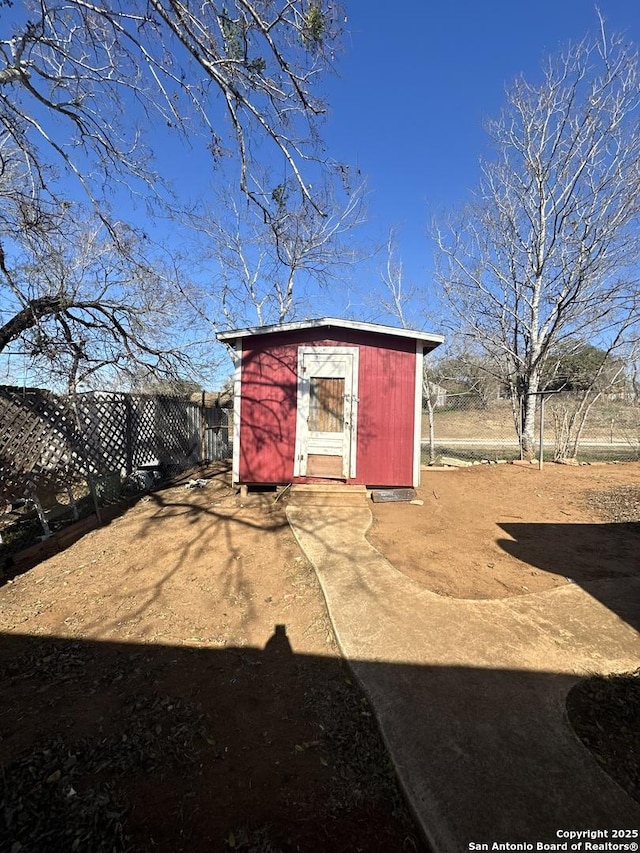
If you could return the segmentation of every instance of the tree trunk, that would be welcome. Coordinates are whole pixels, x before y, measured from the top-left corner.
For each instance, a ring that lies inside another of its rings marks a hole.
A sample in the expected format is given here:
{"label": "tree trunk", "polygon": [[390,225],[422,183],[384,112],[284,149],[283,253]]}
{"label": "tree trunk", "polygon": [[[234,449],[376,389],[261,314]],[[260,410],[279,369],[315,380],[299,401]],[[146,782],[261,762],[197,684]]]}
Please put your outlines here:
{"label": "tree trunk", "polygon": [[19,338],[27,331],[36,326],[39,320],[49,315],[60,313],[68,306],[62,297],[56,296],[51,297],[47,296],[31,300],[25,307],[20,310],[4,324],[0,328],[0,353],[4,350],[8,345]]}
{"label": "tree trunk", "polygon": [[429,435],[429,464],[434,465],[436,460],[435,441],[435,431],[434,408],[431,389],[426,364],[423,368],[422,390],[423,402],[426,406],[428,415]]}
{"label": "tree trunk", "polygon": [[589,400],[588,397],[591,389],[590,388],[581,403],[575,415],[574,431],[571,437],[571,456],[575,458],[577,455],[584,428],[590,412],[595,403],[600,399],[602,392],[597,392],[594,397]]}
{"label": "tree trunk", "polygon": [[523,458],[528,459],[533,459],[535,455],[535,418],[537,398],[537,392],[539,388],[539,375],[534,374],[529,377],[524,389],[522,403],[523,407],[521,445]]}
{"label": "tree trunk", "polygon": [[429,434],[429,464],[434,465],[436,460],[435,445],[435,436],[434,411],[427,381],[427,392],[425,396],[425,401],[428,414]]}

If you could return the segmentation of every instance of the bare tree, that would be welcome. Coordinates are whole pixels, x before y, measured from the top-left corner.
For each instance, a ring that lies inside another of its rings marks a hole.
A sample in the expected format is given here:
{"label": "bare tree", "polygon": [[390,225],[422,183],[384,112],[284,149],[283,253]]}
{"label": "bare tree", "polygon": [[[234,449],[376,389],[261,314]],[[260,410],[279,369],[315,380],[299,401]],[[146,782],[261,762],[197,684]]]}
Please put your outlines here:
{"label": "bare tree", "polygon": [[314,92],[319,75],[330,65],[340,37],[338,9],[331,0],[231,0],[193,4],[172,0],[27,0],[4,12],[13,31],[0,41],[0,136],[22,155],[34,192],[51,187],[46,172],[51,163],[76,177],[92,201],[103,201],[104,181],[111,187],[118,177],[136,192],[155,188],[159,179],[150,166],[150,150],[145,133],[149,126],[179,132],[193,144],[201,133],[215,161],[231,153],[239,159],[241,188],[263,206],[266,200],[250,179],[256,157],[266,156],[259,143],[266,140],[284,161],[304,196],[311,200],[311,192],[302,170],[304,160],[318,150],[317,121],[325,107]]}
{"label": "bare tree", "polygon": [[[272,190],[251,179],[259,163],[276,155],[305,204],[320,217],[320,205],[305,173],[310,159],[321,159],[318,123],[325,108],[315,89],[322,72],[330,67],[340,39],[340,15],[332,0],[230,0],[192,4],[172,0],[43,0],[3,3],[3,30],[0,49],[0,351],[22,339],[24,350],[75,382],[108,363],[122,367],[134,356],[164,372],[182,355],[170,351],[166,336],[160,346],[159,330],[175,327],[167,318],[184,294],[156,262],[148,263],[149,245],[114,213],[117,191],[124,189],[148,202],[169,201],[170,195],[154,165],[152,140],[161,132],[181,137],[191,146],[206,145],[213,166],[225,158],[237,162],[240,188],[270,219],[273,209]],[[81,191],[91,210],[72,209],[89,223],[74,250],[70,239],[69,200]]]}
{"label": "bare tree", "polygon": [[[115,371],[133,374],[143,368],[161,376],[170,376],[191,366],[184,331],[184,305],[173,268],[152,245],[142,245],[137,234],[116,222],[110,227],[117,235],[117,245],[101,223],[86,224],[86,216],[72,205],[56,212],[49,211],[48,228],[27,229],[11,262],[0,252],[0,288],[4,294],[0,330],[0,352],[21,351],[33,369],[56,384],[65,384],[70,392],[96,374]],[[171,336],[182,340],[180,348],[171,345]]]}
{"label": "bare tree", "polygon": [[[383,288],[380,300],[380,305],[385,313],[397,318],[402,328],[410,328],[411,324],[408,315],[414,306],[418,297],[419,291],[415,284],[406,284],[404,277],[404,265],[397,252],[397,235],[394,229],[390,229],[387,241],[385,266],[380,273],[380,278]],[[429,464],[434,465],[436,461],[435,432],[435,385],[430,367],[427,360],[423,360],[422,391],[423,405],[427,408],[429,437]]]}
{"label": "bare tree", "polygon": [[576,376],[558,375],[555,384],[562,383],[559,388],[570,386],[570,393],[564,393],[552,398],[550,408],[554,429],[554,460],[576,457],[588,418],[594,407],[602,397],[626,385],[628,368],[637,358],[640,347],[640,341],[626,334],[632,321],[630,317],[629,323],[620,327],[611,341],[603,348],[587,347],[579,342],[573,347],[573,352],[579,354],[584,351],[592,355],[591,363],[588,368]]}
{"label": "bare tree", "polygon": [[[283,322],[309,303],[312,290],[328,288],[357,257],[357,250],[347,238],[365,219],[365,185],[361,183],[341,194],[327,181],[314,197],[321,206],[323,213],[292,182],[273,185],[269,201],[269,216],[264,216],[253,206],[238,200],[229,192],[224,194],[208,213],[192,216],[193,227],[200,233],[200,251],[205,269],[216,270],[204,295],[208,306],[207,315],[215,317],[231,326]],[[261,186],[269,185],[268,179],[262,179]]]}
{"label": "bare tree", "polygon": [[562,341],[578,334],[588,341],[606,333],[611,337],[638,314],[638,285],[633,270],[640,253],[640,233],[637,228],[640,209],[640,82],[637,53],[623,38],[608,38],[602,23],[598,39],[585,39],[545,63],[539,84],[518,79],[508,92],[507,104],[500,118],[488,124],[496,158],[482,165],[482,179],[474,202],[434,230],[439,252],[438,275],[450,307],[469,338],[486,352],[511,393],[516,424],[525,454],[533,454],[535,405],[546,363]]}
{"label": "bare tree", "polygon": [[640,403],[640,346],[636,352],[635,357],[630,364],[630,383],[632,390],[633,401],[637,404]]}
{"label": "bare tree", "polygon": [[418,296],[418,288],[413,284],[407,285],[404,278],[404,264],[398,256],[396,230],[392,228],[389,232],[386,247],[386,256],[384,268],[380,271],[380,280],[382,284],[382,294],[379,303],[385,313],[397,318],[403,328],[409,328],[410,322],[407,315]]}

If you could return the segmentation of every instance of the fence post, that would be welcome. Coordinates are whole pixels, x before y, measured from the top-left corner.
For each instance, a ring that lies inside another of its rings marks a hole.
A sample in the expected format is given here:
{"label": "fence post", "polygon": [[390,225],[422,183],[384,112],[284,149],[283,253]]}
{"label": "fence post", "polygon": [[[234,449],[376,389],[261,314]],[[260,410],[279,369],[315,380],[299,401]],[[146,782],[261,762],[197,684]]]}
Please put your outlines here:
{"label": "fence post", "polygon": [[524,457],[523,452],[523,445],[524,423],[524,416],[523,397],[520,391],[518,395],[519,413],[519,428],[518,432],[519,450],[520,460],[522,461]]}
{"label": "fence post", "polygon": [[539,418],[540,416],[539,431],[539,470],[543,470],[544,460],[544,428],[545,406],[545,396],[543,393],[540,398],[540,411]]}
{"label": "fence post", "polygon": [[91,465],[87,448],[87,439],[86,428],[83,427],[78,408],[77,392],[74,390],[70,397],[71,405],[75,421],[75,427],[80,438],[79,443],[79,453],[85,464],[87,482],[94,506],[96,516],[99,525],[102,525],[102,518],[94,479],[91,472]]}
{"label": "fence post", "polygon": [[203,390],[201,395],[200,416],[200,460],[201,464],[207,463],[206,452],[206,435],[207,437],[206,429],[207,425],[206,420],[205,397],[205,391]]}
{"label": "fence post", "polygon": [[125,409],[125,459],[126,471],[127,477],[133,473],[133,450],[132,427],[132,409],[130,395],[125,393],[124,395]]}

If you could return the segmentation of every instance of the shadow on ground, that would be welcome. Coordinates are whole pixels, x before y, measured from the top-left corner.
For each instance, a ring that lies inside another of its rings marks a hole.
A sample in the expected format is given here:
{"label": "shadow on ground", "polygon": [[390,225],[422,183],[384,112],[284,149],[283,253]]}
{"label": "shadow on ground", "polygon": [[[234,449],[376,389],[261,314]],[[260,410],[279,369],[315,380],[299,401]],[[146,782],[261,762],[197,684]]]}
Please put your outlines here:
{"label": "shadow on ground", "polygon": [[293,654],[283,625],[276,625],[264,648],[213,649],[82,641],[49,637],[2,635],[0,650],[0,804],[0,851],[145,850],[197,853],[228,850],[285,851],[350,850],[384,851],[425,850],[396,785],[395,778],[369,706],[341,660]]}
{"label": "shadow on ground", "polygon": [[101,502],[96,515],[96,504],[89,495],[81,501],[79,520],[72,519],[70,506],[57,504],[57,494],[42,495],[43,507],[53,534],[47,538],[42,537],[42,528],[34,509],[22,516],[18,516],[12,527],[7,525],[1,530],[4,541],[0,542],[0,587],[52,556],[63,552],[90,531],[113,524],[141,501],[152,500],[162,508],[164,501],[164,492],[184,485],[195,479],[202,478],[216,482],[230,493],[235,491],[231,486],[231,462],[226,460],[199,465],[169,479],[155,484],[151,490],[137,491],[136,484],[123,489],[119,484],[115,490],[115,497],[108,502]]}
{"label": "shadow on ground", "polygon": [[[426,850],[404,810],[385,752],[376,736],[371,709],[339,660],[292,653],[284,626],[276,626],[265,647],[212,649],[94,642],[4,634],[0,651],[2,690],[0,757],[3,765],[0,851],[145,850],[198,853],[232,849],[268,851],[415,851]],[[577,677],[558,674],[407,665],[357,661],[352,664],[359,678],[377,686],[386,704],[381,715],[391,724],[407,683],[423,697],[411,731],[406,732],[408,755],[433,755],[436,764],[448,766],[449,787],[459,785],[461,815],[475,830],[469,841],[532,841],[519,830],[519,811],[539,807],[546,825],[562,826],[567,803],[555,797],[551,778],[547,803],[519,803],[519,781],[544,771],[545,753],[534,741],[540,733],[527,727],[527,719],[561,705]],[[493,777],[490,799],[470,793],[486,790],[486,768],[473,743],[502,756],[501,775]],[[550,748],[567,754],[568,764],[584,750],[566,725]],[[610,828],[596,812],[592,828]],[[417,771],[427,778],[431,768],[422,765]],[[363,737],[363,719],[372,731]]]}
{"label": "shadow on ground", "polygon": [[634,628],[640,631],[640,601],[638,596],[630,595],[628,585],[615,582],[624,578],[640,578],[640,522],[586,524],[502,523],[498,524],[511,539],[498,539],[498,544],[510,555],[536,568],[566,576]]}

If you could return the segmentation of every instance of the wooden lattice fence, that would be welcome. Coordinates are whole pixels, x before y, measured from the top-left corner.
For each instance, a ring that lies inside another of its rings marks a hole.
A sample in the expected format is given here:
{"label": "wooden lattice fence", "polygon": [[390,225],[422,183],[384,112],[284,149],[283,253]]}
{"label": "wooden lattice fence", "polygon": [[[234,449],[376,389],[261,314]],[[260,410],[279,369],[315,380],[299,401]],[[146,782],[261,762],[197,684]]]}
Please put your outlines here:
{"label": "wooden lattice fence", "polygon": [[41,389],[29,389],[0,386],[0,497],[9,502],[32,495],[68,487],[77,477],[93,481],[114,473],[123,478],[141,468],[156,468],[164,475],[171,475],[198,463],[227,458],[230,451],[228,431],[228,412],[216,406],[205,406],[182,398],[118,393],[94,392],[62,397]]}
{"label": "wooden lattice fence", "polygon": [[80,457],[82,441],[76,426],[73,414],[63,400],[50,393],[36,389],[17,389],[2,387],[0,393],[0,496],[9,502],[47,489],[60,487],[77,473],[88,469],[85,460]]}

